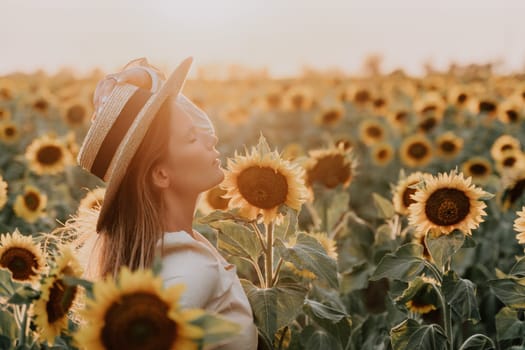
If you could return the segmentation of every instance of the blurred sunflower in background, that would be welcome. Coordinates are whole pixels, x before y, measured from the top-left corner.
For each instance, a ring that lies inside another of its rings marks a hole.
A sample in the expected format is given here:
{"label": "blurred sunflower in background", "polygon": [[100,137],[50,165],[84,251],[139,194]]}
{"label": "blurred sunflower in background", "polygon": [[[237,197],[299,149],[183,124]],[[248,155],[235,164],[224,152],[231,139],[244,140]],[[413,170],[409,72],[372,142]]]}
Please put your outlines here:
{"label": "blurred sunflower in background", "polygon": [[94,285],[94,298],[86,301],[86,309],[81,313],[86,322],[75,335],[76,341],[87,349],[98,350],[110,349],[145,350],[168,349],[199,349],[200,341],[204,334],[202,329],[191,324],[191,320],[201,315],[203,311],[180,308],[179,301],[185,286],[179,284],[162,290],[162,278],[153,276],[152,272],[148,270],[139,270],[132,272],[124,266],[120,271],[117,280],[110,278],[98,281]]}
{"label": "blurred sunflower in background", "polygon": [[40,116],[48,117],[51,111],[57,104],[56,98],[52,94],[49,90],[41,85],[28,99],[28,103],[32,111],[36,112]]}
{"label": "blurred sunflower in background", "polygon": [[506,124],[516,124],[523,120],[523,102],[518,100],[515,98],[509,98],[500,103],[498,110],[498,119],[502,122]]}
{"label": "blurred sunflower in background", "polygon": [[43,193],[37,188],[31,185],[26,185],[24,189],[24,193],[20,194],[15,198],[15,202],[13,208],[16,215],[21,218],[30,223],[34,223],[37,219],[45,215],[45,211],[47,204],[47,195]]}
{"label": "blurred sunflower in background", "polygon": [[490,154],[494,160],[500,160],[505,152],[511,150],[521,150],[521,144],[519,140],[511,135],[503,134],[496,139],[493,143],[491,147]]}
{"label": "blurred sunflower in background", "polygon": [[486,184],[492,174],[492,165],[489,159],[479,156],[475,156],[466,160],[461,166],[461,170],[464,175],[472,178],[473,183],[478,184]]}
{"label": "blurred sunflower in background", "polygon": [[525,192],[525,169],[516,169],[503,174],[501,180],[503,189],[502,193],[501,198],[502,205],[505,210],[515,205],[515,203],[519,202]]}
{"label": "blurred sunflower in background", "polygon": [[382,142],[372,146],[371,154],[372,158],[372,162],[376,165],[381,166],[385,166],[389,164],[393,158],[395,153],[393,148],[391,144],[386,142]]}
{"label": "blurred sunflower in background", "polygon": [[366,145],[372,145],[376,143],[382,142],[386,137],[386,131],[382,123],[377,120],[371,119],[369,120],[363,120],[359,125],[359,139]]}
{"label": "blurred sunflower in background", "polygon": [[466,108],[469,102],[471,97],[471,93],[467,87],[462,85],[452,85],[448,90],[447,99],[448,103],[454,106],[459,109]]}
{"label": "blurred sunflower in background", "polygon": [[399,152],[401,161],[404,165],[411,167],[421,167],[426,165],[433,159],[432,145],[428,138],[423,135],[416,134],[411,136],[407,137],[402,141]]}
{"label": "blurred sunflower in background", "polygon": [[71,154],[62,140],[46,135],[36,138],[35,138],[27,148],[25,154],[26,159],[29,163],[29,169],[39,175],[52,175],[60,173],[64,171],[65,167],[74,163]]}
{"label": "blurred sunflower in background", "polygon": [[511,172],[518,169],[525,169],[525,154],[520,150],[511,149],[501,153],[500,158],[495,161],[495,167],[497,171],[501,174]]}
{"label": "blurred sunflower in background", "polygon": [[412,203],[416,203],[412,196],[416,191],[415,185],[422,181],[427,177],[432,175],[418,171],[412,173],[406,177],[400,178],[396,185],[392,187],[392,201],[396,212],[403,215],[408,215],[408,208]]}
{"label": "blurred sunflower in background", "polygon": [[106,189],[102,187],[98,187],[88,191],[84,197],[80,200],[79,205],[79,210],[86,209],[100,209],[103,203]]}
{"label": "blurred sunflower in background", "polygon": [[10,110],[8,108],[0,106],[0,122],[11,120],[12,116],[12,114]]}
{"label": "blurred sunflower in background", "polygon": [[419,183],[416,193],[410,197],[416,202],[409,205],[409,221],[410,225],[414,225],[418,233],[425,234],[430,230],[442,234],[448,234],[457,229],[470,236],[472,229],[476,229],[483,220],[481,217],[486,215],[484,209],[487,205],[480,200],[490,198],[490,194],[484,191],[471,183],[471,178],[465,179],[463,173],[458,173],[452,171],[449,173],[440,173],[436,176],[425,178],[423,182]]}
{"label": "blurred sunflower in background", "polygon": [[396,299],[396,302],[404,303],[407,309],[415,313],[421,314],[425,314],[437,309],[439,304],[439,297],[434,287],[440,284],[432,278],[424,276],[417,276],[414,280],[410,281],[408,286],[401,296]]}
{"label": "blurred sunflower in background", "polygon": [[228,192],[222,197],[230,198],[229,207],[238,208],[241,215],[249,219],[256,219],[258,215],[262,213],[262,218],[265,224],[269,224],[274,219],[280,219],[279,207],[285,205],[298,211],[305,199],[306,191],[303,181],[304,170],[299,166],[281,158],[278,152],[270,150],[265,138],[261,135],[258,145],[252,148],[251,152],[246,151],[246,155],[242,156],[235,153],[235,158],[229,158],[224,181],[220,186]]}
{"label": "blurred sunflower in background", "polygon": [[320,184],[326,188],[332,189],[342,184],[343,188],[348,187],[355,174],[356,163],[351,149],[345,150],[343,145],[341,143],[338,147],[333,146],[323,149],[309,150],[309,158],[304,162],[304,167],[306,171],[305,176],[305,182],[310,192],[310,199],[313,199],[312,187],[316,183]]}
{"label": "blurred sunflower in background", "polygon": [[312,89],[306,85],[293,85],[285,91],[283,98],[283,106],[285,110],[290,111],[307,111],[311,110],[315,103],[314,96]]}
{"label": "blurred sunflower in background", "polygon": [[436,139],[436,148],[438,156],[448,160],[452,159],[459,155],[463,148],[464,140],[458,136],[455,135],[451,130],[440,135]]}
{"label": "blurred sunflower in background", "polygon": [[200,212],[206,215],[216,210],[227,210],[230,199],[222,197],[228,192],[219,186],[221,185],[218,185],[201,194],[199,198],[199,202],[197,206]]}
{"label": "blurred sunflower in background", "polygon": [[320,110],[315,117],[314,122],[318,125],[322,127],[332,127],[338,125],[345,116],[345,110],[344,106],[340,103],[331,103],[333,104],[323,106]]}
{"label": "blurred sunflower in background", "polygon": [[89,103],[83,99],[75,98],[76,99],[69,100],[61,105],[61,115],[66,125],[73,129],[82,127],[87,125],[91,118],[93,111],[90,103]]}
{"label": "blurred sunflower in background", "polygon": [[53,345],[55,337],[59,336],[63,330],[67,329],[68,323],[68,314],[73,310],[75,302],[79,299],[80,293],[79,285],[69,285],[64,282],[64,277],[73,277],[80,278],[83,272],[81,267],[75,256],[73,250],[67,246],[61,246],[58,250],[58,256],[50,273],[44,280],[41,287],[41,295],[34,305],[35,324],[36,324],[40,337],[50,345]]}
{"label": "blurred sunflower in background", "polygon": [[293,161],[300,157],[304,156],[305,155],[305,151],[303,147],[300,143],[292,142],[293,143],[288,143],[283,149],[281,153],[281,157],[286,160]]}
{"label": "blurred sunflower in background", "polygon": [[19,141],[20,137],[20,130],[19,125],[11,121],[7,120],[8,121],[4,121],[0,122],[0,141],[5,144],[11,145],[16,143]]}
{"label": "blurred sunflower in background", "polygon": [[10,271],[14,280],[20,282],[37,282],[45,266],[45,262],[43,254],[39,244],[35,244],[31,236],[24,236],[16,229],[12,234],[3,234],[0,238],[0,267]]}

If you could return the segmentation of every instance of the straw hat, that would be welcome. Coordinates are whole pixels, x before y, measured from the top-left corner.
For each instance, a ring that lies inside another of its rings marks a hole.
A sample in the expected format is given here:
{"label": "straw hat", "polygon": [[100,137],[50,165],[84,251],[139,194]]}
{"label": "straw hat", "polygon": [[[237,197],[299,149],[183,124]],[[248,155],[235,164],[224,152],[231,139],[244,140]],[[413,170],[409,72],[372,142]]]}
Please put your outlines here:
{"label": "straw hat", "polygon": [[188,99],[179,96],[192,62],[194,58],[188,57],[176,68],[168,78],[159,85],[159,81],[152,72],[151,68],[145,66],[152,79],[152,91],[120,81],[113,75],[109,75],[105,79],[113,79],[117,82],[109,95],[102,98],[103,104],[99,106],[81,147],[77,158],[79,165],[107,183],[106,192],[97,223],[97,233],[101,229],[100,225],[103,217],[107,214],[111,207],[117,191],[131,161],[143,139],[152,121],[162,105],[169,96],[175,97],[188,107]]}

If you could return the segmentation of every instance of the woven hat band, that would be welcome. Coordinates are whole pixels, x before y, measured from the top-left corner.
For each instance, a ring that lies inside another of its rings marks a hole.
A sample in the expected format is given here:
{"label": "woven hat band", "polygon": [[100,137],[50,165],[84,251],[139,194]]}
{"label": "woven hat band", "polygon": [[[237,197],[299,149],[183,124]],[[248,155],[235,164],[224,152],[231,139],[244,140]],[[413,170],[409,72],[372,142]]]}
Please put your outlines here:
{"label": "woven hat band", "polygon": [[114,123],[102,142],[98,151],[95,159],[91,168],[92,173],[102,179],[103,179],[114,156],[120,144],[133,122],[135,118],[148,100],[151,97],[152,93],[146,89],[138,88],[132,96],[128,100],[122,109]]}

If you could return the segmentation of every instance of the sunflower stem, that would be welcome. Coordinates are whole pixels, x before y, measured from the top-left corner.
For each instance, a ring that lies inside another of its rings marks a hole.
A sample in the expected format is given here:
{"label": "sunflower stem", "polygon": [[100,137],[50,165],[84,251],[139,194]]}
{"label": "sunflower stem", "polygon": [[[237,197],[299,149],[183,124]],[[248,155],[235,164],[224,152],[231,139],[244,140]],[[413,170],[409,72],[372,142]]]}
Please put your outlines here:
{"label": "sunflower stem", "polygon": [[20,329],[20,336],[19,341],[20,341],[18,345],[25,345],[26,341],[27,322],[28,318],[28,314],[27,310],[28,306],[26,305],[22,305],[21,307],[22,317],[22,321]]}
{"label": "sunflower stem", "polygon": [[279,258],[279,260],[274,274],[272,280],[272,285],[276,285],[275,284],[277,281],[280,273],[281,267],[281,266],[284,261],[282,258]]}
{"label": "sunflower stem", "polygon": [[273,266],[273,232],[274,226],[273,221],[266,227],[266,236],[267,240],[266,245],[267,248],[265,254],[265,270],[266,284],[266,288],[272,288]]}
{"label": "sunflower stem", "polygon": [[258,238],[259,242],[261,245],[263,252],[266,253],[266,246],[263,239],[262,234],[258,227],[256,223],[253,223],[251,224],[254,229],[255,232]]}
{"label": "sunflower stem", "polygon": [[254,260],[243,257],[239,257],[242,259],[249,262],[254,268],[257,274],[259,282],[259,286],[262,288],[264,285],[265,281],[261,271],[258,265]]}
{"label": "sunflower stem", "polygon": [[453,338],[452,327],[451,310],[445,299],[444,295],[441,288],[438,288],[436,285],[432,284],[432,285],[434,289],[437,293],[440,299],[442,305],[443,313],[443,320],[445,331],[446,336],[449,341],[450,346],[447,348],[453,349]]}

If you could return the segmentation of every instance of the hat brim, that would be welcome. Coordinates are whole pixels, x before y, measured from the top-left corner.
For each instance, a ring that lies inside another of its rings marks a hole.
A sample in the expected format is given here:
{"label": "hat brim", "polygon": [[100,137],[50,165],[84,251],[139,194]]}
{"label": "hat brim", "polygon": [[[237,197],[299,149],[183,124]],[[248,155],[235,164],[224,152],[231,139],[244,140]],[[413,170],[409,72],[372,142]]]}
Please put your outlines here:
{"label": "hat brim", "polygon": [[109,211],[110,211],[123,178],[133,157],[136,153],[138,148],[142,142],[152,122],[163,104],[169,96],[177,96],[182,89],[193,61],[193,57],[188,57],[181,62],[164,83],[147,101],[134,120],[119,146],[111,163],[109,171],[112,175],[107,184],[106,191],[97,222],[96,229],[98,233],[102,228],[101,224],[104,220]]}

